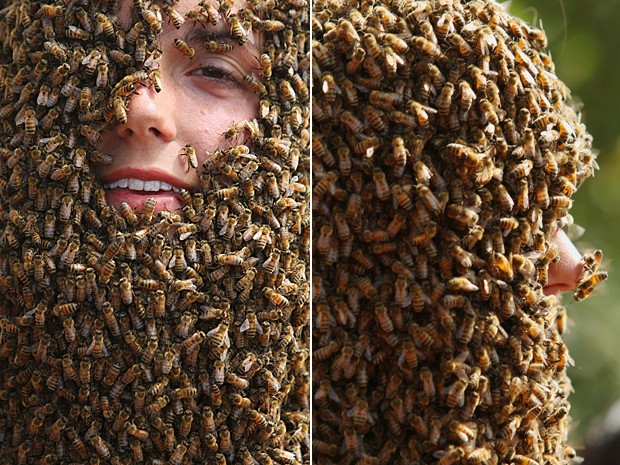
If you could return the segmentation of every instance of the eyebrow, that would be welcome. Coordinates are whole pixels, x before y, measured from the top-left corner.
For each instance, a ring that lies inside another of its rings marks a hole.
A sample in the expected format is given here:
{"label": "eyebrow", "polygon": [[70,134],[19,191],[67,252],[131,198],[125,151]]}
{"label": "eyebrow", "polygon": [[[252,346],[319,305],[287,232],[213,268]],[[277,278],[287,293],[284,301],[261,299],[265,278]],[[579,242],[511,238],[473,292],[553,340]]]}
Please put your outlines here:
{"label": "eyebrow", "polygon": [[230,31],[221,26],[218,26],[208,29],[204,27],[194,27],[187,31],[185,38],[186,42],[190,43],[191,42],[203,42],[209,40],[221,40],[232,43],[234,40],[230,33]]}
{"label": "eyebrow", "polygon": [[[188,30],[185,36],[185,41],[188,43],[201,43],[211,40],[220,40],[239,47],[240,50],[245,50],[249,53],[253,52],[258,53],[258,47],[249,40],[243,45],[239,45],[239,42],[231,35],[230,31],[226,25],[220,23],[216,26],[208,27],[194,27]],[[255,34],[253,30],[248,31],[248,35]]]}
{"label": "eyebrow", "polygon": [[[231,34],[227,26],[220,22],[216,27],[193,27],[186,32],[185,37],[185,41],[188,43],[201,44],[210,40],[223,41],[231,44],[235,46],[235,49],[245,54],[251,59],[257,57],[259,53],[257,46],[249,41],[241,46],[235,38]],[[249,31],[247,35],[254,34],[254,31]]]}

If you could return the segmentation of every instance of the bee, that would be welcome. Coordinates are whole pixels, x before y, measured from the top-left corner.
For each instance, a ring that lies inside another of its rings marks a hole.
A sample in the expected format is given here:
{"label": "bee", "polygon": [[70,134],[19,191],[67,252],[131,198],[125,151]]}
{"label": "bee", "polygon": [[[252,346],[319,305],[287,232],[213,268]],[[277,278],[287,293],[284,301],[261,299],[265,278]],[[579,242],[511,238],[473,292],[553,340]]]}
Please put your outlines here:
{"label": "bee", "polygon": [[395,92],[389,92],[374,90],[372,90],[369,95],[369,101],[373,106],[378,107],[386,111],[391,111],[393,110],[402,103],[402,96]]}
{"label": "bee", "polygon": [[[98,144],[101,139],[101,133],[86,125],[82,125],[80,128],[80,134],[88,139],[88,140],[94,147]],[[53,151],[52,146],[50,145],[46,145],[45,149],[49,152]],[[48,144],[50,144],[54,141],[49,141]],[[62,141],[55,142],[59,144]]]}
{"label": "bee", "polygon": [[25,111],[23,117],[17,121],[17,124],[25,124],[25,129],[27,135],[33,135],[36,131],[38,125],[38,121],[36,117],[36,114],[34,110],[30,108]]}
{"label": "bee", "polygon": [[123,99],[119,97],[114,97],[113,103],[115,114],[116,120],[121,124],[127,124],[127,115],[126,110],[125,103]]}
{"label": "bee", "polygon": [[581,258],[584,263],[584,267],[586,271],[592,274],[596,273],[602,261],[603,254],[601,250],[596,250],[591,253],[587,253]]}
{"label": "bee", "polygon": [[155,34],[159,34],[162,30],[161,20],[161,16],[158,5],[152,5],[150,9],[145,8],[141,9],[141,15],[148,25],[150,30]]}
{"label": "bee", "polygon": [[185,18],[175,10],[172,6],[168,5],[163,5],[163,9],[165,13],[168,17],[169,22],[171,22],[176,29],[179,29],[184,22],[185,22]]}
{"label": "bee", "polygon": [[307,102],[309,99],[309,90],[307,85],[303,78],[299,74],[295,73],[291,77],[292,82],[297,94],[299,97],[301,102]]}
{"label": "bee", "polygon": [[361,121],[349,111],[344,111],[340,113],[339,118],[340,120],[351,132],[356,134],[362,132],[363,128],[363,125]]}
{"label": "bee", "polygon": [[263,288],[263,293],[268,300],[274,305],[280,307],[285,307],[289,305],[289,300],[283,296],[273,289],[266,287]]}
{"label": "bee", "polygon": [[283,100],[289,104],[289,105],[293,105],[297,100],[297,96],[293,87],[289,81],[282,80],[279,84],[280,92]]}
{"label": "bee", "polygon": [[465,454],[464,450],[460,447],[455,447],[451,446],[447,451],[442,451],[441,455],[437,464],[440,465],[452,465],[460,461]]}
{"label": "bee", "polygon": [[558,196],[553,196],[549,198],[549,206],[554,207],[556,207],[564,209],[570,209],[572,206],[572,199],[564,195],[556,195]]}
{"label": "bee", "polygon": [[444,85],[438,98],[437,105],[438,113],[440,117],[445,118],[447,117],[449,113],[453,95],[455,90],[454,85],[449,82]]}
{"label": "bee", "polygon": [[279,199],[281,195],[277,182],[277,180],[273,172],[269,172],[264,176],[266,177],[267,191],[271,197],[275,199]]}
{"label": "bee", "polygon": [[[231,52],[235,47],[227,42],[213,40],[209,40],[204,42],[204,46],[207,51],[214,53],[223,54]],[[264,79],[270,79],[263,74],[260,76]],[[265,71],[262,72],[265,73]]]}
{"label": "bee", "polygon": [[228,18],[228,24],[232,37],[236,39],[241,46],[246,43],[248,39],[248,33],[243,26],[237,15],[230,15]]}
{"label": "bee", "polygon": [[391,333],[394,328],[393,323],[388,315],[386,306],[379,302],[376,302],[374,308],[375,316],[382,330],[387,333]]}
{"label": "bee", "polygon": [[464,393],[468,385],[466,381],[462,379],[457,379],[453,385],[448,388],[446,400],[446,404],[449,408],[453,408],[457,406],[462,407],[464,404]]}
{"label": "bee", "polygon": [[[146,39],[140,35],[135,41],[134,61],[139,64],[144,63],[146,59],[146,55],[147,51],[146,48]],[[155,73],[159,74],[159,70],[152,70],[151,74]],[[155,86],[156,91],[158,92],[162,89],[157,90],[159,86]],[[143,23],[136,23],[135,27],[142,24]]]}
{"label": "bee", "polygon": [[582,280],[579,284],[576,291],[573,294],[574,299],[577,301],[583,300],[589,296],[599,283],[608,278],[608,273],[603,271],[599,271],[592,273],[589,277]]}
{"label": "bee", "polygon": [[73,25],[69,25],[65,32],[66,36],[69,38],[77,40],[82,40],[86,41],[90,39],[90,33],[85,30]]}
{"label": "bee", "polygon": [[130,305],[133,301],[133,297],[131,281],[124,277],[120,279],[119,283],[121,294],[121,299],[125,305]]}
{"label": "bee", "polygon": [[267,90],[264,84],[253,75],[249,74],[244,76],[244,81],[252,91],[262,97],[267,96]]}
{"label": "bee", "polygon": [[174,40],[174,45],[179,52],[180,52],[186,57],[190,59],[193,59],[195,55],[195,50],[188,44],[182,39],[178,38]]}
{"label": "bee", "polygon": [[198,161],[194,147],[190,144],[186,144],[181,150],[179,157],[186,157],[187,161],[186,173],[189,173],[190,169],[193,168],[195,169],[198,168]]}
{"label": "bee", "polygon": [[353,75],[357,74],[360,68],[366,57],[366,50],[360,47],[354,48],[351,58],[348,62],[346,66],[346,74]]}
{"label": "bee", "polygon": [[321,90],[324,96],[325,101],[329,103],[333,103],[335,101],[337,92],[338,92],[335,81],[334,76],[329,72],[325,72],[321,78],[322,83],[321,86]]}
{"label": "bee", "polygon": [[536,461],[526,456],[516,454],[512,459],[516,465],[536,465],[539,463]]}
{"label": "bee", "polygon": [[107,87],[109,82],[109,73],[108,75],[109,69],[107,63],[102,62],[97,65],[97,74],[96,83],[97,87]]}
{"label": "bee", "polygon": [[95,330],[93,336],[93,340],[91,344],[87,350],[87,354],[97,358],[108,355],[108,353],[104,343],[103,332],[100,330]]}
{"label": "bee", "polygon": [[181,464],[186,453],[188,448],[184,443],[179,443],[176,447],[174,451],[170,456],[168,463],[171,465],[181,465]]}

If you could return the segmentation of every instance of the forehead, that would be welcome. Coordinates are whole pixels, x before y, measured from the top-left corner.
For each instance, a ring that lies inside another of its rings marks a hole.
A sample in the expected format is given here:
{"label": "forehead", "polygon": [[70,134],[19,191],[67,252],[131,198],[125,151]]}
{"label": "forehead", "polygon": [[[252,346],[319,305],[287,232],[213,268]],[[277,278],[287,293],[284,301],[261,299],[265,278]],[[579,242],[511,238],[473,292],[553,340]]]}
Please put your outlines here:
{"label": "forehead", "polygon": [[[179,0],[172,6],[179,14],[184,15],[189,11],[199,6],[199,3],[210,4],[217,10],[219,6],[218,0],[205,0],[201,1],[197,0]],[[117,15],[122,24],[127,27],[130,26],[131,16],[133,10],[134,0],[121,0]],[[244,7],[248,3],[242,0],[235,0],[232,12],[235,12]],[[157,1],[153,2],[162,6],[169,3],[165,1]]]}

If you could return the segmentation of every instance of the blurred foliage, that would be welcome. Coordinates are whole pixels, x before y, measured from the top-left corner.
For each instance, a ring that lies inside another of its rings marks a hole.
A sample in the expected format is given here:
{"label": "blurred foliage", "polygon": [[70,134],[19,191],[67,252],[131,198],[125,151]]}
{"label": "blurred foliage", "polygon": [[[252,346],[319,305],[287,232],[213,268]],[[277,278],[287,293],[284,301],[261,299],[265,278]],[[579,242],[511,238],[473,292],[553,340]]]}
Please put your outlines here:
{"label": "blurred foliage", "polygon": [[620,63],[618,59],[620,40],[620,0],[604,0],[593,2],[586,0],[513,0],[510,11],[533,25],[540,26],[541,19],[548,38],[550,50],[556,66],[556,74],[567,84],[576,100],[582,104],[582,117],[594,139],[594,146],[600,152],[597,160],[601,168],[594,179],[587,180],[574,197],[575,202],[572,212],[575,222],[585,228],[585,234],[575,241],[581,252],[598,247],[604,251],[604,262],[602,268],[610,272],[610,279],[587,300],[577,303],[567,294],[563,300],[573,322],[566,337],[575,365],[569,371],[575,391],[571,397],[572,408],[571,412],[575,425],[572,439],[576,446],[583,446],[585,434],[595,422],[620,395],[620,352],[616,335],[620,327],[620,289],[616,264],[620,262],[619,232],[620,228],[620,79]]}

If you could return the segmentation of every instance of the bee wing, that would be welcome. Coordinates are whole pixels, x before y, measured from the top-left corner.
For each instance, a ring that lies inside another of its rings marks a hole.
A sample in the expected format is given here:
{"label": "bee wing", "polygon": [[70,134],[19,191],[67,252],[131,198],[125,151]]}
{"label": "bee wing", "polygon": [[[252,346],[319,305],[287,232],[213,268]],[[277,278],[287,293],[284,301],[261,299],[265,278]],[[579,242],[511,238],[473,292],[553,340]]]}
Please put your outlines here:
{"label": "bee wing", "polygon": [[259,228],[259,231],[255,234],[252,237],[253,240],[259,240],[262,236],[262,232]]}
{"label": "bee wing", "polygon": [[252,24],[251,22],[247,22],[247,29],[246,31],[248,42],[252,44],[255,44],[255,36],[252,29]]}
{"label": "bee wing", "polygon": [[260,323],[260,322],[257,321],[256,328],[258,335],[263,334],[263,329]]}
{"label": "bee wing", "polygon": [[219,324],[218,326],[207,332],[207,337],[213,337],[213,336],[219,329]]}
{"label": "bee wing", "polygon": [[220,229],[219,234],[220,236],[225,235],[227,231],[227,226],[226,224]]}
{"label": "bee wing", "polygon": [[542,251],[534,250],[535,251],[528,252],[523,254],[523,257],[530,260],[535,264],[541,256],[543,253]]}
{"label": "bee wing", "polygon": [[242,361],[241,365],[245,373],[246,372],[247,372],[252,366],[254,362],[252,359],[252,357],[248,356],[247,358]]}
{"label": "bee wing", "polygon": [[175,263],[176,263],[176,259],[175,255],[173,255],[170,260],[168,266],[169,269],[171,269],[173,268]]}
{"label": "bee wing", "polygon": [[240,331],[243,332],[247,331],[250,327],[249,319],[246,318],[245,320],[240,327]]}
{"label": "bee wing", "polygon": [[569,225],[567,229],[567,234],[571,241],[575,241],[582,237],[585,232],[585,228],[579,225],[573,223],[573,224]]}
{"label": "bee wing", "polygon": [[95,344],[95,340],[93,338],[93,340],[88,348],[86,352],[87,355],[89,355],[91,354]]}
{"label": "bee wing", "polygon": [[26,118],[26,112],[23,112],[17,116],[20,116],[15,120],[17,125],[23,124],[25,122]]}
{"label": "bee wing", "polygon": [[179,235],[179,240],[183,241],[189,237],[193,234],[193,231],[190,231],[183,233]]}

